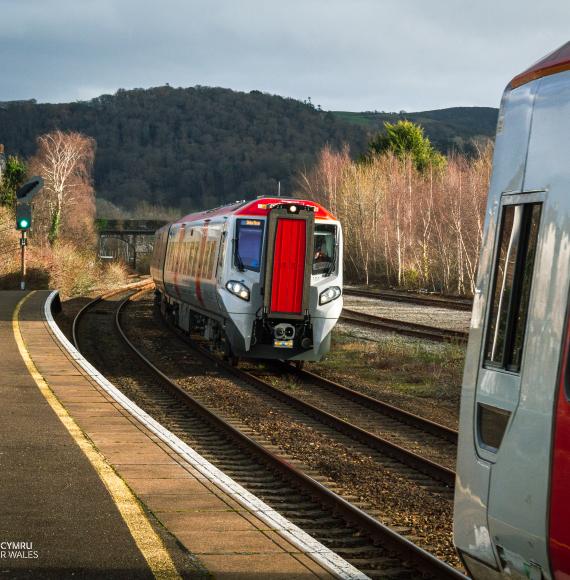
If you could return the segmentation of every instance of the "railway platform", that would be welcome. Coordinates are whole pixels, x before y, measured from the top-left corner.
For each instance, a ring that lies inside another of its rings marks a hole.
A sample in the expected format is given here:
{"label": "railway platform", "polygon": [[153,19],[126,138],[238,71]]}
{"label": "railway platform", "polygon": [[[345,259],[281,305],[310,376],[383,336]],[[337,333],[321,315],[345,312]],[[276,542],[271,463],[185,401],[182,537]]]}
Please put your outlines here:
{"label": "railway platform", "polygon": [[94,373],[87,372],[77,353],[65,346],[46,318],[45,304],[50,293],[41,291],[31,293],[0,291],[0,343],[2,347],[0,380],[0,573],[7,578],[47,577],[164,578],[193,577],[248,578],[323,578],[340,576],[291,539],[291,535],[267,525],[267,518],[251,509],[164,442],[149,425],[131,413],[103,388]]}

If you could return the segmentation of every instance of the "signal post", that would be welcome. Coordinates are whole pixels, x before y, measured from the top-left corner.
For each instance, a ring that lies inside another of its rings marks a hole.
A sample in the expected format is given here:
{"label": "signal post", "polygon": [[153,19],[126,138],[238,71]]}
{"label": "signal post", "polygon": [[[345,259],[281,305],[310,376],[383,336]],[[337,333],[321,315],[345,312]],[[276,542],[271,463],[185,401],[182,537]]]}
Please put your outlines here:
{"label": "signal post", "polygon": [[26,263],[27,231],[31,228],[32,222],[32,211],[31,200],[43,188],[43,179],[40,177],[34,177],[21,186],[16,193],[16,229],[21,232],[20,242],[21,256],[21,276],[20,289],[25,291],[26,275]]}
{"label": "signal post", "polygon": [[27,240],[26,231],[22,231],[20,240],[21,252],[21,276],[20,289],[25,291],[26,264],[26,252]]}

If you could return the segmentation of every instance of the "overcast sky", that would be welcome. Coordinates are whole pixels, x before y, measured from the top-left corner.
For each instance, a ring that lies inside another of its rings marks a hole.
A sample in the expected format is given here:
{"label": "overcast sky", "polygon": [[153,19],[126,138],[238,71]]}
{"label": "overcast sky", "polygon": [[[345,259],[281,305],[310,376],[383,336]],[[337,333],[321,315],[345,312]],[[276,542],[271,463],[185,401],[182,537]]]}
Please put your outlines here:
{"label": "overcast sky", "polygon": [[534,61],[570,39],[570,0],[353,0],[99,0],[0,0],[0,101],[35,98],[41,102],[64,102],[87,99],[122,88],[147,87],[168,84],[175,86],[219,86],[248,91],[254,89],[311,101],[331,110],[422,110],[456,106],[498,106],[504,84]]}

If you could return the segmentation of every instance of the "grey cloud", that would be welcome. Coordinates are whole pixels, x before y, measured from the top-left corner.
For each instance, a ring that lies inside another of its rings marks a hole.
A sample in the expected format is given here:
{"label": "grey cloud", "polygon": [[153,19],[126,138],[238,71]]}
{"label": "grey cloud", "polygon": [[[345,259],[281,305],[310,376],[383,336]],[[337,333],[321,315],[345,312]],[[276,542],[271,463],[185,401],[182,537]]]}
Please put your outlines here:
{"label": "grey cloud", "polygon": [[303,99],[309,96],[326,109],[416,110],[457,105],[480,105],[497,106],[503,87],[511,78],[543,54],[567,41],[570,4],[553,0],[538,3],[527,0],[482,0],[475,2],[444,0],[289,0],[164,0],[159,3],[145,0],[0,0],[0,100],[36,97],[39,101],[63,101],[87,98],[119,88],[144,87],[167,83],[177,86],[214,85],[243,90],[258,89]]}

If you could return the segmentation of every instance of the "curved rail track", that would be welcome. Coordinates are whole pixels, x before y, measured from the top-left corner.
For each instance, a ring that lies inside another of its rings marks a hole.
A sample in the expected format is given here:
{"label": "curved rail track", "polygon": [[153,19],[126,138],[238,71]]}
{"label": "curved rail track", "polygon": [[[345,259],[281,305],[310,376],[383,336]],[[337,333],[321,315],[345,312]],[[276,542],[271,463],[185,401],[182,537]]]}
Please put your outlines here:
{"label": "curved rail track", "polygon": [[[142,377],[136,380],[129,378],[125,387],[126,393],[148,412],[157,417],[171,430],[226,473],[370,577],[395,578],[465,578],[460,572],[413,543],[323,484],[327,482],[282,453],[276,454],[276,448],[268,441],[264,442],[245,426],[210,409],[155,366],[137,347],[129,337],[122,323],[124,310],[135,295],[144,293],[146,288],[135,290],[131,289],[95,300],[82,309],[74,321],[74,336],[77,346],[98,360],[92,361],[111,371],[111,378],[118,382],[130,375],[129,366]],[[96,329],[106,336],[115,335],[114,349],[102,348],[95,333],[88,331]],[[125,353],[132,351],[140,362],[131,361]],[[195,365],[204,368],[203,357]],[[197,358],[206,353],[200,348]]]}
{"label": "curved rail track", "polygon": [[380,299],[389,301],[404,302],[416,304],[434,306],[456,310],[471,311],[473,304],[471,300],[455,297],[450,297],[426,294],[400,292],[389,290],[384,290],[372,291],[356,289],[348,289],[344,288],[343,294],[349,296],[358,296],[367,298]]}
{"label": "curved rail track", "polygon": [[[402,444],[406,438],[400,436],[398,442],[356,424],[343,419],[329,411],[322,408],[322,395],[331,397],[330,389],[326,394],[322,392],[312,397],[313,402],[309,402],[278,387],[263,378],[264,370],[257,368],[238,368],[227,365],[225,369],[251,384],[263,392],[325,425],[374,450],[397,461],[428,478],[417,480],[421,484],[444,493],[452,490],[455,480],[455,474],[453,470],[410,450]],[[429,436],[425,429],[415,429],[415,434],[410,434],[408,429],[407,440],[420,439],[425,445],[425,439]],[[358,422],[369,426],[374,423],[374,419],[361,411],[356,413]],[[317,383],[311,380],[306,380],[310,373],[298,376],[305,377],[305,382],[313,387],[321,381],[320,376]],[[211,356],[216,363],[216,356],[204,351],[204,356]],[[404,429],[410,425],[399,423],[399,430]],[[443,489],[433,482],[441,483],[448,489]],[[331,407],[339,409],[338,402]],[[455,456],[455,447],[450,445],[453,449],[453,459]],[[437,442],[442,444],[441,439]],[[378,421],[378,414],[375,414]]]}
{"label": "curved rail track", "polygon": [[352,401],[367,409],[393,419],[399,423],[408,425],[418,429],[421,433],[428,433],[440,439],[457,446],[458,432],[451,428],[407,411],[333,381],[305,369],[299,369],[291,365],[285,365],[287,372],[294,374],[307,383],[321,387],[344,399]]}
{"label": "curved rail track", "polygon": [[428,339],[433,341],[444,342],[452,342],[464,344],[468,341],[468,332],[458,331],[404,321],[385,318],[354,310],[343,308],[340,319],[348,323],[386,331],[390,331],[409,336]]}

